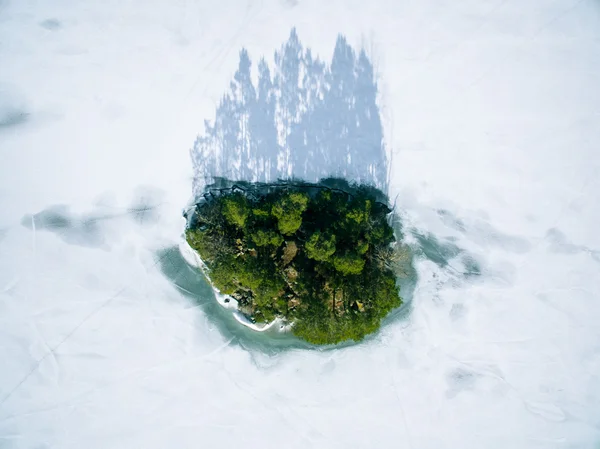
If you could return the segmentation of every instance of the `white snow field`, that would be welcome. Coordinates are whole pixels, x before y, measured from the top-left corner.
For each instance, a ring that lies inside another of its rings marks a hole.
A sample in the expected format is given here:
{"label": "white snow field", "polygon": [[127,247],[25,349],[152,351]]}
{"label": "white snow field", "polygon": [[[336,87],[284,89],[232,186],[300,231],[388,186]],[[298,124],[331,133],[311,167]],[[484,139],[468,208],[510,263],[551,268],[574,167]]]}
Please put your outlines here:
{"label": "white snow field", "polygon": [[[595,0],[325,0],[102,0],[0,0],[0,449],[83,448],[234,448],[600,448],[600,3]],[[212,313],[209,289],[192,276],[177,284],[182,266],[170,266],[184,226],[181,210],[190,197],[192,173],[188,150],[232,78],[243,45],[254,59],[274,53],[295,26],[304,45],[329,60],[339,32],[354,46],[365,45],[377,69],[386,143],[393,153],[390,190],[408,226],[453,242],[480,263],[481,276],[457,276],[457,264],[441,268],[424,257],[416,262],[419,278],[409,312],[388,322],[377,335],[358,345],[322,351],[293,346],[248,345],[231,323],[224,325]]]}

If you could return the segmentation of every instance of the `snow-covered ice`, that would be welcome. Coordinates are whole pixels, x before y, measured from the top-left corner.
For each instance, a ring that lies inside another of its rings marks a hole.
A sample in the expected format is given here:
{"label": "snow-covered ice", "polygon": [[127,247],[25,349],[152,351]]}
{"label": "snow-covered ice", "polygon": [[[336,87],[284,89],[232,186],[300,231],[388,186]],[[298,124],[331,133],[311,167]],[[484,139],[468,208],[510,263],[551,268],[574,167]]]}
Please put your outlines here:
{"label": "snow-covered ice", "polygon": [[[600,151],[600,5],[594,0],[363,1],[345,0],[202,1],[176,0],[85,1],[0,0],[0,417],[0,448],[219,448],[232,446],[310,448],[592,448],[600,443]],[[417,263],[419,278],[408,315],[392,320],[374,337],[361,344],[324,352],[286,345],[267,351],[247,345],[230,323],[223,324],[209,312],[214,300],[206,283],[182,276],[176,259],[184,222],[180,213],[190,195],[192,176],[188,150],[229,83],[243,45],[252,56],[271,55],[295,25],[304,45],[328,60],[339,32],[353,45],[366,47],[377,69],[386,143],[393,153],[390,188],[408,226],[462,249],[481,266],[481,276],[460,277],[459,258],[446,267],[423,257]]]}

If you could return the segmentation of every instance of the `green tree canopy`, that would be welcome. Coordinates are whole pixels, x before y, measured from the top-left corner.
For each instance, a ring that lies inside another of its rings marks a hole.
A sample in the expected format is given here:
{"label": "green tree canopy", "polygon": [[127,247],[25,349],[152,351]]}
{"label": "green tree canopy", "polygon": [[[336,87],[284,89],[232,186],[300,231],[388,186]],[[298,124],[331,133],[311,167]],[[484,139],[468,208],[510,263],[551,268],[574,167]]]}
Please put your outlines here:
{"label": "green tree canopy", "polygon": [[314,260],[322,262],[328,261],[335,252],[336,251],[335,242],[336,244],[336,239],[335,235],[327,236],[319,231],[317,231],[310,237],[305,246],[306,252],[308,257]]}
{"label": "green tree canopy", "polygon": [[272,206],[272,215],[277,218],[278,223],[278,227],[281,233],[285,235],[292,235],[299,229],[302,223],[302,213],[306,210],[308,203],[308,196],[302,193],[294,192],[285,194]]}
{"label": "green tree canopy", "polygon": [[250,212],[247,198],[241,192],[237,192],[222,199],[223,210],[223,214],[227,222],[239,228],[243,228]]}
{"label": "green tree canopy", "polygon": [[252,240],[256,245],[260,247],[269,245],[277,247],[283,243],[284,239],[280,234],[275,231],[270,230],[256,229],[251,235]]}
{"label": "green tree canopy", "polygon": [[355,275],[361,273],[364,267],[365,263],[365,259],[360,256],[356,254],[347,254],[345,255],[339,255],[334,258],[334,265],[335,269],[344,275]]}
{"label": "green tree canopy", "polygon": [[369,194],[370,190],[358,188],[353,196],[340,190],[316,188],[310,185],[296,188],[253,190],[251,184],[245,183],[248,192],[224,191],[200,204],[186,233],[186,238],[191,247],[196,250],[208,268],[208,275],[214,287],[237,300],[240,311],[256,322],[267,322],[278,316],[294,323],[292,330],[297,336],[315,344],[330,344],[348,340],[358,341],[378,329],[382,318],[401,303],[395,276],[390,269],[394,253],[390,245],[394,240],[394,233],[388,222],[389,208]]}

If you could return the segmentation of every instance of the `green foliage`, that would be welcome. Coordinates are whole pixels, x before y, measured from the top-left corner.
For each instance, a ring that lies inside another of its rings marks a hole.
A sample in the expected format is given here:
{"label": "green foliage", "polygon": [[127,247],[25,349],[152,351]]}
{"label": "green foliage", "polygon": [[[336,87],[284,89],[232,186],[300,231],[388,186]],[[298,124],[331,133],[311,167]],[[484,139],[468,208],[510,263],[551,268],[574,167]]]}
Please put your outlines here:
{"label": "green foliage", "polygon": [[335,252],[336,248],[335,247],[336,239],[335,235],[326,236],[319,231],[317,231],[310,237],[305,246],[307,256],[311,259],[322,262],[328,261]]}
{"label": "green foliage", "polygon": [[263,218],[267,218],[270,216],[270,212],[268,208],[262,207],[256,207],[252,209],[252,211],[253,215],[257,217]]}
{"label": "green foliage", "polygon": [[194,248],[205,262],[212,262],[220,256],[231,253],[223,237],[218,233],[207,231],[208,230],[203,231],[199,229],[188,229],[186,232],[186,238],[192,248]]}
{"label": "green foliage", "polygon": [[366,236],[368,241],[374,246],[386,246],[394,241],[393,229],[385,222],[379,222],[374,225],[370,231]]}
{"label": "green foliage", "polygon": [[354,254],[347,254],[345,255],[339,255],[334,258],[334,266],[336,270],[344,275],[355,275],[361,273],[364,267],[365,263],[365,259],[358,255]]}
{"label": "green foliage", "polygon": [[254,289],[256,294],[255,299],[257,307],[268,307],[273,306],[278,297],[282,292],[285,286],[285,282],[279,277],[266,277],[261,280],[258,288]]}
{"label": "green foliage", "polygon": [[284,240],[282,236],[278,233],[274,231],[268,230],[258,229],[251,234],[252,241],[259,247],[270,245],[278,247],[282,244]]}
{"label": "green foliage", "polygon": [[358,224],[364,223],[368,220],[371,208],[371,201],[367,199],[364,203],[354,207],[346,213],[346,219],[351,220]]}
{"label": "green foliage", "polygon": [[319,199],[324,202],[331,201],[332,197],[332,193],[331,190],[321,190],[319,194]]}
{"label": "green foliage", "polygon": [[284,235],[288,236],[294,234],[300,227],[302,223],[302,218],[300,213],[293,213],[291,212],[286,215],[282,215],[278,217],[278,227],[280,232]]}
{"label": "green foliage", "polygon": [[237,288],[236,279],[230,275],[236,268],[234,260],[229,258],[224,258],[211,265],[210,272],[210,278],[215,287],[223,294],[231,294],[235,292]]}
{"label": "green foliage", "polygon": [[234,225],[239,228],[243,228],[250,212],[250,210],[246,196],[241,193],[237,192],[228,196],[222,200],[223,208],[223,214],[228,223]]}
{"label": "green foliage", "polygon": [[369,247],[369,243],[365,241],[359,241],[357,244],[357,250],[358,254],[363,255],[368,251]]}
{"label": "green foliage", "polygon": [[306,210],[308,203],[309,199],[307,195],[303,193],[297,192],[291,192],[287,197],[287,201],[297,208],[302,212]]}
{"label": "green foliage", "polygon": [[326,311],[310,311],[314,314],[309,318],[305,317],[297,321],[294,327],[294,333],[301,338],[311,343],[321,345],[326,344],[330,344],[348,340],[360,341],[367,335],[374,332],[379,328],[380,320],[366,315],[348,314],[336,320],[328,319]]}
{"label": "green foliage", "polygon": [[279,231],[284,235],[292,235],[299,229],[302,223],[302,213],[306,210],[308,203],[308,196],[302,193],[287,193],[278,200],[272,207],[272,215],[277,218]]}
{"label": "green foliage", "polygon": [[233,295],[238,299],[241,310],[257,322],[267,322],[279,316],[294,322],[293,333],[314,344],[332,344],[347,340],[359,341],[379,328],[381,319],[401,303],[395,275],[390,268],[398,256],[389,246],[394,240],[394,233],[388,222],[389,208],[378,200],[369,188],[354,187],[353,195],[334,189],[289,188],[260,194],[247,195],[240,192],[224,193],[207,201],[197,209],[194,226],[186,231],[186,238],[191,247],[196,250],[209,269],[209,276],[214,286],[224,294]]}

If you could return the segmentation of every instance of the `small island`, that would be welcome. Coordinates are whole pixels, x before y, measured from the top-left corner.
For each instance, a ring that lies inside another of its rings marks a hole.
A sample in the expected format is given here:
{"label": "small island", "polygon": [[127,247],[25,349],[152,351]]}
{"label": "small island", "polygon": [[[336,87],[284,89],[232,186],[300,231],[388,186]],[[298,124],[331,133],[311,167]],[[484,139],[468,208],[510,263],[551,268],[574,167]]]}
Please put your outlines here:
{"label": "small island", "polygon": [[380,191],[370,186],[344,184],[347,188],[341,189],[318,183],[287,183],[278,184],[240,183],[224,188],[207,190],[188,221],[186,239],[192,249],[196,251],[205,266],[210,282],[221,293],[235,300],[240,313],[253,323],[269,323],[278,318],[288,324],[295,335],[313,344],[334,344],[348,340],[359,341],[379,328],[381,321],[391,310],[400,306],[402,302],[392,266],[397,254],[394,232],[389,222],[391,210]]}

